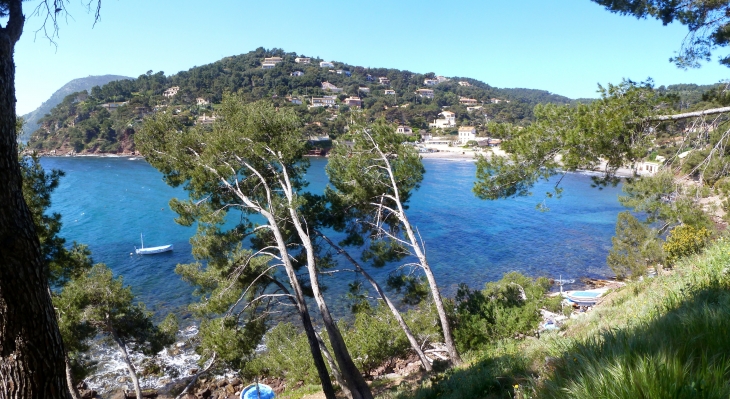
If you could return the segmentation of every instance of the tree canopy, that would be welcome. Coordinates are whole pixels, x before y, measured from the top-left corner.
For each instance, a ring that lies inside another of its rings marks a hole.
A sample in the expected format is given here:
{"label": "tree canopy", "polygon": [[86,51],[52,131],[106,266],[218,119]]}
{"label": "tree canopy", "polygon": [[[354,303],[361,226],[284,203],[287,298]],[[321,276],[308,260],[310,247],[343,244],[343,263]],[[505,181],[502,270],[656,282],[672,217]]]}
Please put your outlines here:
{"label": "tree canopy", "polygon": [[[592,0],[605,7],[611,12],[643,18],[651,17],[659,20],[665,25],[675,22],[688,26],[689,32],[682,44],[677,56],[669,59],[681,68],[694,68],[699,67],[701,61],[710,61],[712,53],[719,47],[726,47],[730,42],[730,2],[721,0]],[[722,65],[730,66],[730,55],[722,55],[717,58]]]}

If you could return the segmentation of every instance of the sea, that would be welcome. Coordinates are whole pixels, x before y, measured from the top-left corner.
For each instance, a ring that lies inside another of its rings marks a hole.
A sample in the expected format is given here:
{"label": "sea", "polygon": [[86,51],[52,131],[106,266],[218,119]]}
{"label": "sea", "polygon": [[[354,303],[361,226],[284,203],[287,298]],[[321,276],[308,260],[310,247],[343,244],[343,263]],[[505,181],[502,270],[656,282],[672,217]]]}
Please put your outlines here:
{"label": "sea", "polygon": [[[557,180],[537,183],[531,196],[489,201],[477,199],[471,190],[475,179],[476,166],[472,160],[423,159],[426,174],[419,190],[412,196],[407,214],[425,244],[426,254],[443,294],[452,297],[460,283],[478,289],[508,272],[517,271],[530,276],[579,280],[583,277],[604,278],[612,275],[606,263],[618,213],[625,209],[618,202],[622,185],[600,189],[593,187],[590,174],[568,173],[560,182],[563,192],[561,198],[548,198],[545,193],[552,190]],[[40,161],[45,169],[59,169],[66,172],[53,194],[51,212],[61,213],[63,226],[60,234],[70,243],[74,241],[88,245],[95,262],[105,263],[131,287],[135,296],[159,317],[171,312],[180,315],[188,334],[195,329],[195,321],[187,310],[187,305],[196,300],[192,288],[173,272],[177,264],[194,262],[189,241],[196,228],[178,225],[168,204],[171,198],[187,198],[183,188],[172,188],[163,181],[162,175],[142,158],[110,157],[44,157]],[[356,277],[351,273],[343,272],[322,278],[335,317],[347,317],[349,312],[344,297],[349,283]],[[308,191],[321,193],[327,185],[326,158],[312,158],[307,175]],[[150,256],[136,256],[133,250],[141,245],[142,234],[145,246],[174,244],[174,251]],[[369,271],[383,283],[396,264]],[[546,211],[537,209],[540,204],[550,209]]]}

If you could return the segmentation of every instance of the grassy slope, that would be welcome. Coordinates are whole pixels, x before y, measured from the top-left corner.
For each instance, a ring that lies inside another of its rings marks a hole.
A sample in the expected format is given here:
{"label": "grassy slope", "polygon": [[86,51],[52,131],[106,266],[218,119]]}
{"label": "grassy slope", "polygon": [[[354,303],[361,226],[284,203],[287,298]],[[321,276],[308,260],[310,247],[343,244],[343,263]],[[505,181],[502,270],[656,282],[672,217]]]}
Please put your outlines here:
{"label": "grassy slope", "polygon": [[683,260],[671,274],[632,283],[610,295],[602,305],[566,326],[559,334],[545,334],[538,340],[517,341],[509,340],[496,343],[467,355],[468,365],[423,382],[414,392],[408,387],[400,387],[385,393],[383,397],[450,398],[662,398],[666,397],[681,398],[730,398],[730,241],[720,240],[703,254]]}

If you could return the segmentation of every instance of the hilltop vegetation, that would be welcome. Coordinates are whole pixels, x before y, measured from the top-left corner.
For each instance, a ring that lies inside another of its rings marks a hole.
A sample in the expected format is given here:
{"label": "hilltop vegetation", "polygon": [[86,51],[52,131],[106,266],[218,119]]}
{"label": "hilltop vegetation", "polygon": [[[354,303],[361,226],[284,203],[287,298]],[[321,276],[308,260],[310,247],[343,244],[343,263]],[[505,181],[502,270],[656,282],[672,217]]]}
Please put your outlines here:
{"label": "hilltop vegetation", "polygon": [[28,141],[32,133],[40,127],[38,121],[60,103],[67,96],[74,93],[91,90],[95,86],[100,86],[116,80],[125,80],[134,78],[116,75],[103,75],[99,76],[90,76],[72,80],[53,93],[50,98],[35,110],[22,116],[25,122],[20,140],[24,142]]}
{"label": "hilltop vegetation", "polygon": [[[539,103],[569,104],[572,100],[546,91],[527,89],[497,89],[475,79],[454,77],[431,86],[425,85],[423,80],[437,78],[434,73],[423,74],[387,68],[366,68],[333,61],[333,67],[319,67],[319,58],[311,58],[311,64],[295,63],[297,55],[279,49],[267,50],[260,48],[246,54],[224,58],[216,62],[170,76],[150,71],[136,79],[116,81],[92,88],[90,92],[72,93],[40,120],[40,127],[31,138],[31,147],[43,151],[90,153],[135,151],[133,136],[140,128],[143,117],[153,112],[170,111],[185,125],[193,125],[200,116],[212,117],[225,92],[241,94],[246,101],[270,99],[279,107],[293,107],[304,124],[307,135],[336,137],[344,132],[350,107],[342,101],[349,96],[358,96],[362,102],[362,109],[368,119],[384,118],[389,122],[409,125],[417,132],[426,129],[445,107],[456,114],[457,125],[474,125],[483,132],[487,120],[520,124],[530,123],[533,107]],[[334,94],[337,107],[308,108],[311,97],[320,97]],[[266,57],[280,57],[284,60],[271,69],[262,69],[262,63]],[[470,111],[460,101],[461,97],[473,99],[482,108]],[[422,97],[415,91],[424,88],[434,89],[434,98]],[[323,91],[322,82],[329,82],[342,92]],[[165,89],[179,87],[175,95],[165,96]],[[301,105],[290,102],[291,96],[302,101]],[[388,78],[389,84],[380,84],[379,77]],[[291,75],[297,71],[303,72],[301,76]],[[385,94],[386,89],[393,90],[393,94]]]}

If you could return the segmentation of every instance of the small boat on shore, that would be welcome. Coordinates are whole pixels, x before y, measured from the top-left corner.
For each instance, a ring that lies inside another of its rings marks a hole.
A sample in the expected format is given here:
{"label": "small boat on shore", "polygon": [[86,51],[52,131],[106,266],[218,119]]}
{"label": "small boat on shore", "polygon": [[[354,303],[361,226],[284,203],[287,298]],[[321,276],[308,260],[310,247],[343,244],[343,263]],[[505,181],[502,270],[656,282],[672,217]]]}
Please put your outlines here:
{"label": "small boat on shore", "polygon": [[171,244],[159,246],[144,248],[143,236],[141,233],[141,248],[135,248],[135,253],[138,255],[145,255],[161,253],[167,252],[173,250],[173,245]]}
{"label": "small boat on shore", "polygon": [[574,304],[580,306],[592,306],[596,304],[604,293],[608,290],[606,289],[595,289],[593,290],[583,290],[567,291],[563,292],[563,296],[569,301]]}

